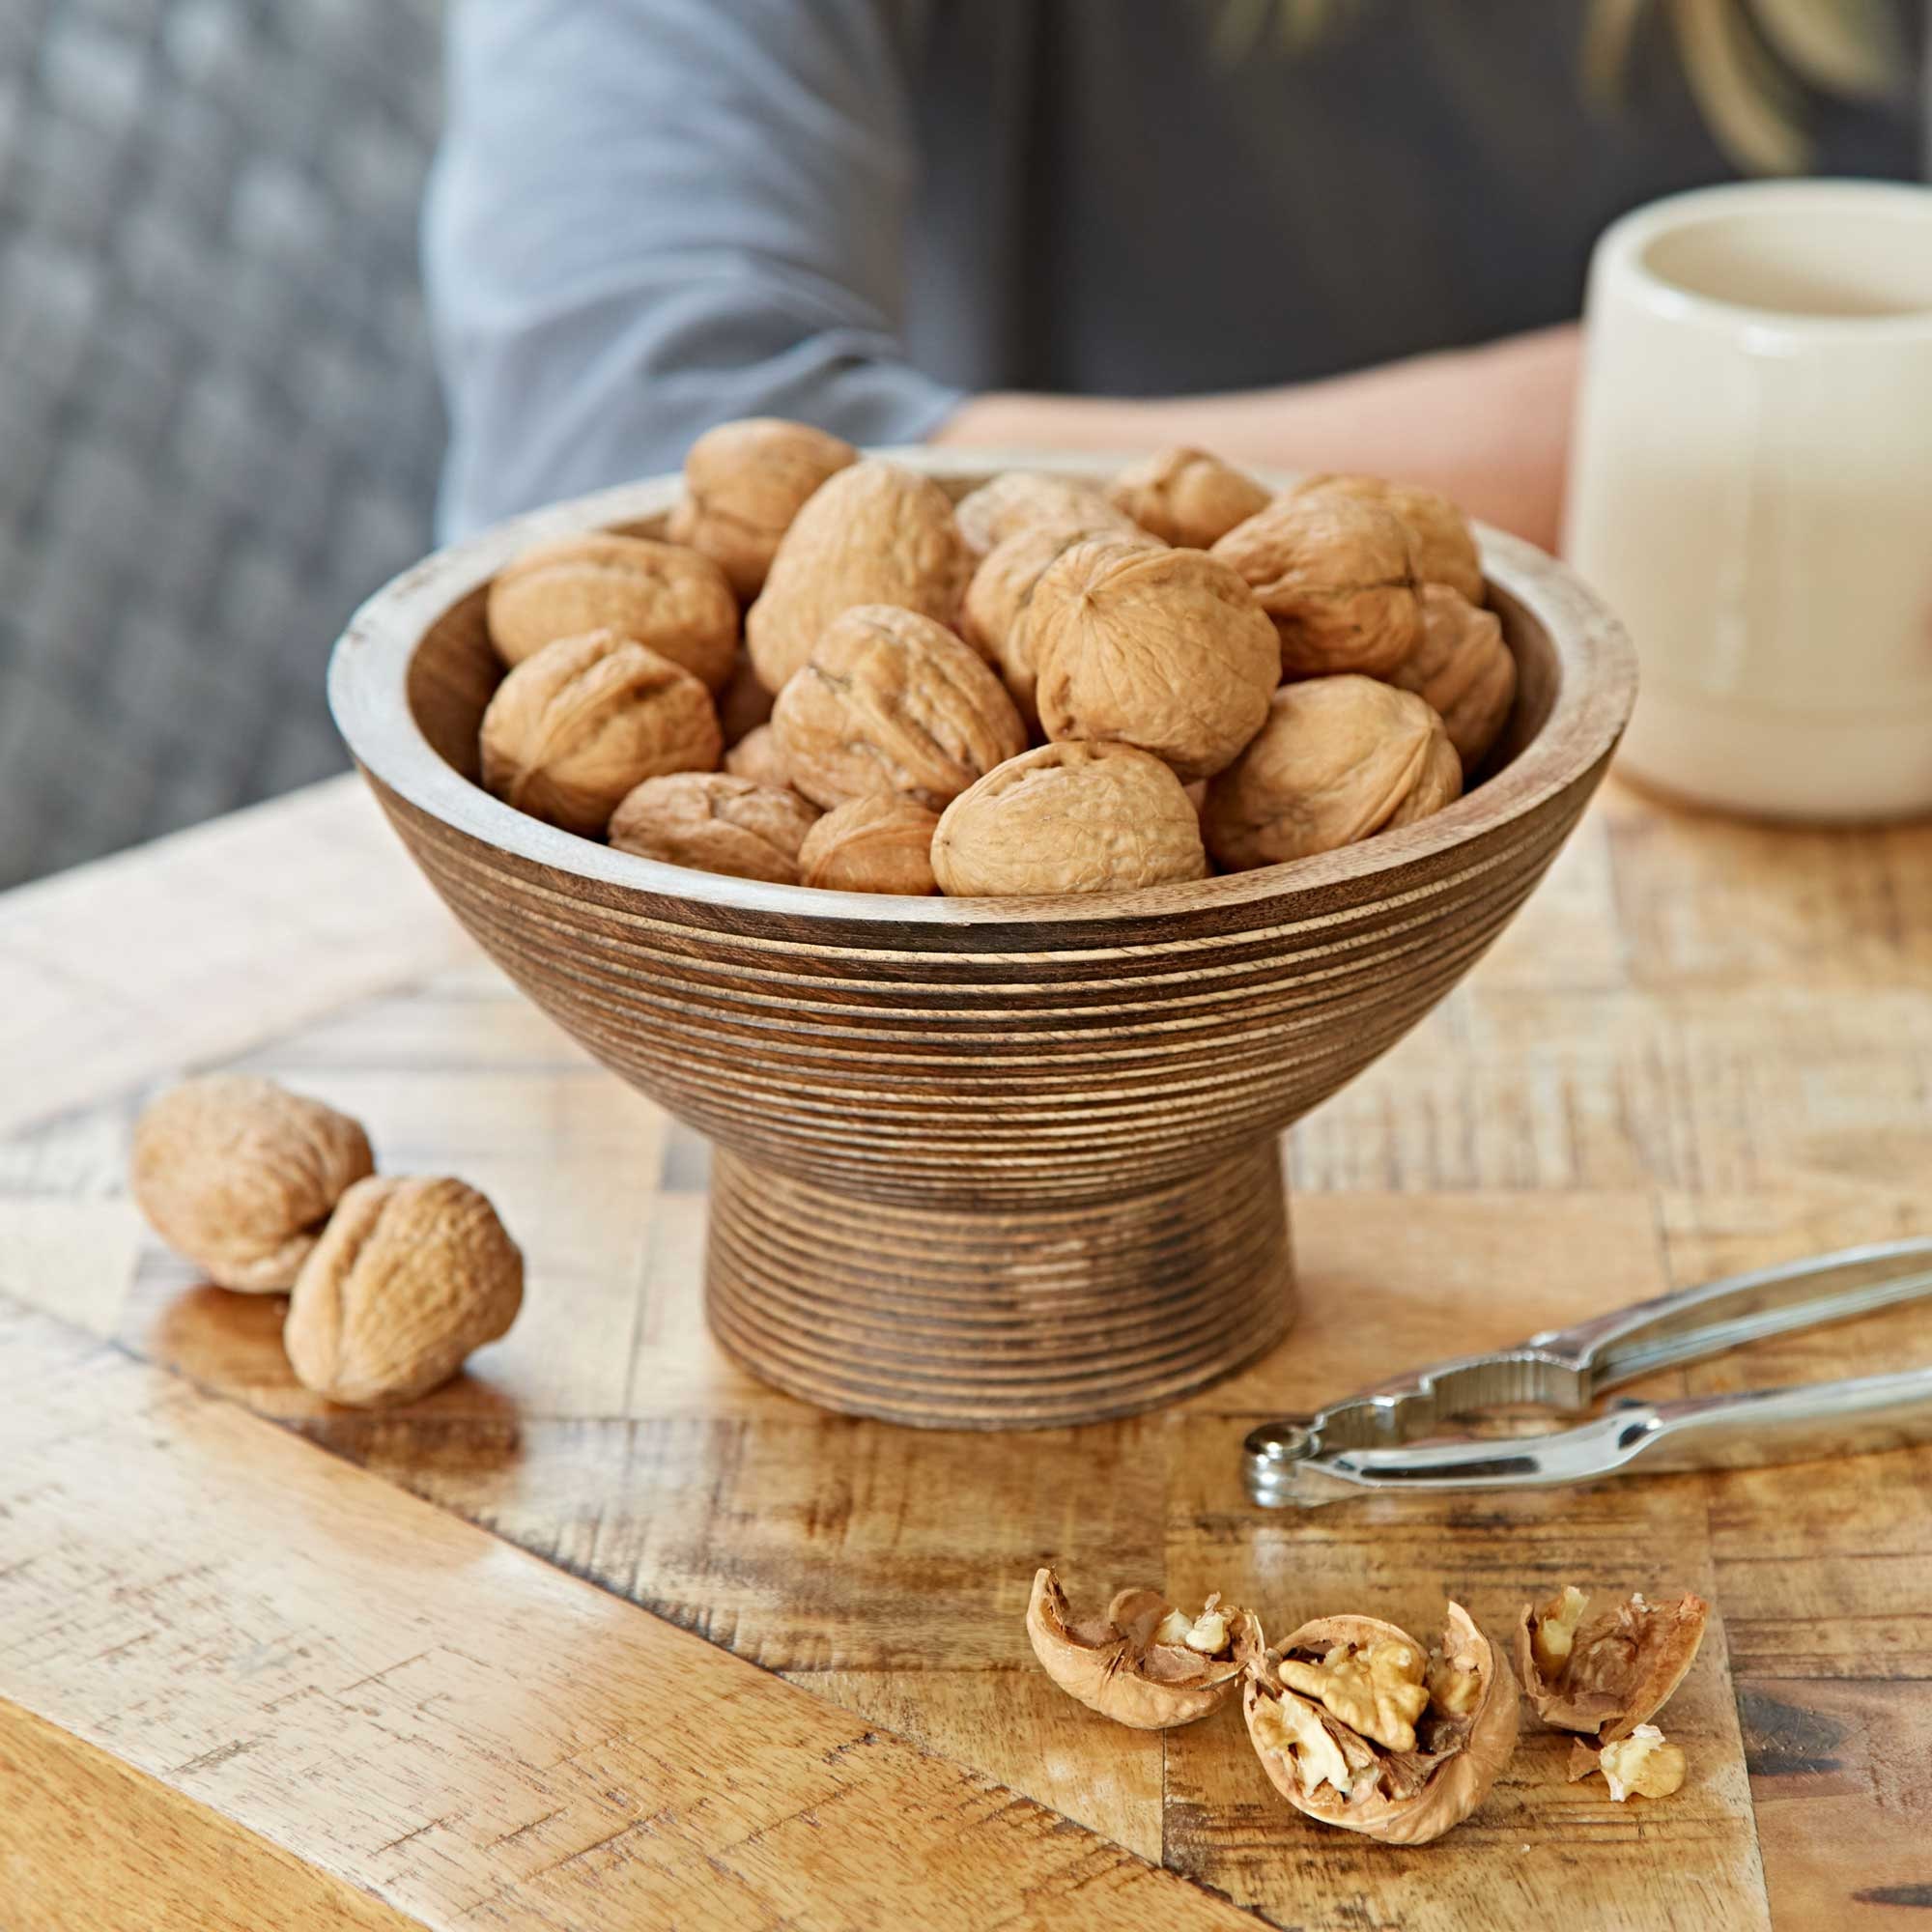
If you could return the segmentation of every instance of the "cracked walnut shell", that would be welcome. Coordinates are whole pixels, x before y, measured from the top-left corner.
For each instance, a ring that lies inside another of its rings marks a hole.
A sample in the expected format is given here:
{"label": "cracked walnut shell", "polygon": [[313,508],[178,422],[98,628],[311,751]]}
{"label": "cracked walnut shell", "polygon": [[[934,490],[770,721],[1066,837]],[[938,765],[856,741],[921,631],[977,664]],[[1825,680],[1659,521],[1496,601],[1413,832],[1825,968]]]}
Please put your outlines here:
{"label": "cracked walnut shell", "polygon": [[509,804],[570,832],[601,836],[620,799],[645,779],[672,771],[712,769],[721,757],[722,736],[709,694],[699,680],[649,648],[608,629],[554,642],[511,670],[489,702],[481,725],[481,774],[484,786]]}
{"label": "cracked walnut shell", "polygon": [[737,647],[738,604],[724,574],[712,561],[679,545],[618,533],[595,533],[548,543],[524,553],[497,573],[487,592],[487,622],[492,640],[506,666],[515,667],[557,639],[607,629],[645,645],[696,676],[710,690],[721,689],[730,676]]}
{"label": "cracked walnut shell", "polygon": [[1202,821],[1208,848],[1222,867],[1238,870],[1332,850],[1438,810],[1461,793],[1461,770],[1440,719],[1422,698],[1368,677],[1343,675],[1284,685],[1274,693],[1263,729],[1230,767],[1209,781]]}
{"label": "cracked walnut shell", "polygon": [[1497,738],[1514,703],[1518,678],[1515,659],[1503,639],[1500,621],[1493,612],[1473,606],[1458,592],[1437,582],[1423,587],[1423,635],[1412,652],[1388,676],[1388,681],[1422,697],[1439,714],[1464,771],[1473,770]]}
{"label": "cracked walnut shell", "polygon": [[1222,537],[1210,553],[1240,574],[1277,628],[1284,675],[1296,678],[1352,671],[1377,676],[1388,674],[1412,651],[1421,635],[1420,585],[1407,528],[1396,514],[1377,503],[1343,495],[1317,493],[1279,499]]}
{"label": "cracked walnut shell", "polygon": [[522,1305],[523,1257],[484,1195],[458,1179],[369,1178],[348,1190],[295,1282],[284,1329],[284,1344],[291,1365],[304,1385],[334,1402],[355,1406],[381,1406],[414,1400],[453,1377],[470,1352],[506,1333]]}
{"label": "cracked walnut shell", "polygon": [[1132,1728],[1162,1729],[1197,1720],[1228,1703],[1240,1680],[1243,1659],[1262,1648],[1261,1629],[1251,1613],[1221,1605],[1217,1596],[1210,1596],[1201,1616],[1193,1619],[1149,1588],[1117,1592],[1105,1615],[1076,1618],[1053,1569],[1042,1567],[1035,1576],[1025,1624],[1034,1652],[1055,1684],[1091,1708]]}
{"label": "cracked walnut shell", "polygon": [[610,820],[610,843],[616,849],[677,866],[781,884],[799,884],[801,845],[819,816],[815,809],[794,791],[723,772],[684,772],[646,780],[624,797]]}
{"label": "cracked walnut shell", "polygon": [[939,815],[910,800],[896,797],[867,796],[847,801],[820,818],[807,835],[799,854],[803,883],[813,888],[925,896],[938,891],[931,864],[931,845]]}
{"label": "cracked walnut shell", "polygon": [[375,1170],[370,1145],[361,1124],[323,1103],[256,1077],[218,1073],[190,1080],[170,1089],[145,1108],[133,1131],[130,1188],[145,1217],[169,1245],[197,1264],[217,1287],[250,1292],[287,1292],[342,1194]]}
{"label": "cracked walnut shell", "polygon": [[1523,1605],[1516,1634],[1515,1659],[1518,1677],[1538,1717],[1548,1724],[1608,1742],[1630,1736],[1666,1703],[1694,1661],[1708,1618],[1709,1605],[1695,1594],[1654,1605],[1637,1593],[1592,1618],[1586,1592],[1568,1586],[1542,1605]]}
{"label": "cracked walnut shell", "polygon": [[898,795],[936,811],[1026,745],[1025,729],[1011,699],[991,668],[954,634],[926,615],[884,605],[865,605],[846,611],[824,630],[807,663],[779,695],[772,721],[778,750],[794,787],[827,810],[860,795]]}
{"label": "cracked walnut shell", "polygon": [[761,590],[778,545],[805,501],[832,475],[859,461],[852,444],[810,425],[763,416],[722,423],[699,437],[691,446],[684,464],[685,495],[673,508],[667,526],[668,537],[707,556],[722,569],[737,597],[748,602]]}
{"label": "cracked walnut shell", "polygon": [[962,497],[956,508],[957,524],[968,546],[981,555],[1022,529],[1051,528],[1085,534],[1133,530],[1130,519],[1094,486],[1032,470],[1009,470],[999,473]]}
{"label": "cracked walnut shell", "polygon": [[931,862],[942,892],[952,895],[1033,895],[1124,892],[1208,876],[1195,807],[1171,768],[1151,754],[1121,743],[1074,741],[1038,747],[999,766],[946,809],[934,837]]}
{"label": "cracked walnut shell", "polygon": [[1268,491],[1252,478],[1203,450],[1182,446],[1170,448],[1117,473],[1106,490],[1108,500],[1143,529],[1175,546],[1208,549],[1235,526],[1263,510],[1270,499]]}
{"label": "cracked walnut shell", "polygon": [[1274,629],[1237,574],[1201,551],[1154,548],[1100,538],[1070,547],[1041,576],[1029,606],[1030,649],[1037,674],[1037,700],[1041,726],[1052,741],[1111,741],[1133,745],[1163,759],[1184,782],[1208,777],[1226,767],[1264,724],[1280,671]]}
{"label": "cracked walnut shell", "polygon": [[1432,1654],[1395,1626],[1367,1616],[1337,1616],[1309,1622],[1248,1666],[1243,1707],[1251,1742],[1272,1784],[1303,1814],[1394,1844],[1420,1845],[1442,1835],[1478,1807],[1514,1752],[1520,1719],[1515,1687],[1498,1653],[1459,1604],[1448,1605],[1440,1642]]}
{"label": "cracked walnut shell", "polygon": [[1426,488],[1360,474],[1321,474],[1305,479],[1290,494],[1294,497],[1317,495],[1343,496],[1382,505],[1397,514],[1408,528],[1417,573],[1426,582],[1443,583],[1476,606],[1483,602],[1485,586],[1479,549],[1467,518],[1449,497]]}
{"label": "cracked walnut shell", "polygon": [[950,625],[955,622],[973,559],[944,491],[931,480],[886,461],[869,458],[838,471],[808,499],[780,542],[762,593],[747,614],[746,639],[758,677],[775,694],[804,666],[823,633],[841,613],[859,605],[892,605]]}

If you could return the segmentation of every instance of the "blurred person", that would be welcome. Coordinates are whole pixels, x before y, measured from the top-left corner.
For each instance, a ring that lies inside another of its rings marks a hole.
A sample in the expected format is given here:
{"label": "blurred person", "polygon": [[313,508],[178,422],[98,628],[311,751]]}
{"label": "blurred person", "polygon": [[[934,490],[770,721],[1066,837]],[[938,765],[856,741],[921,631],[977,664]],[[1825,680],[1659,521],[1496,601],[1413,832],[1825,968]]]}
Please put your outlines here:
{"label": "blurred person", "polygon": [[1655,196],[1756,171],[1913,176],[1924,165],[1923,13],[1914,0],[457,0],[449,30],[448,126],[427,204],[424,244],[433,325],[454,425],[440,512],[451,534],[549,499],[675,467],[702,429],[734,415],[792,415],[856,440],[1133,449],[1185,440],[1262,466],[1386,472],[1442,488],[1475,513],[1549,546],[1557,526],[1586,254],[1606,221]]}

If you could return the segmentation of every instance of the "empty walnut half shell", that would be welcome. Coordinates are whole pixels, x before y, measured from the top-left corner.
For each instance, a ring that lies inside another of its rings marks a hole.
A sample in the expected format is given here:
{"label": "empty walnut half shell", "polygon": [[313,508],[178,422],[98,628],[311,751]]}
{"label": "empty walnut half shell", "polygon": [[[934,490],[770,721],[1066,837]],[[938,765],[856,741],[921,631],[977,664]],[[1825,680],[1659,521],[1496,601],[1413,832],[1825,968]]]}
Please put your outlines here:
{"label": "empty walnut half shell", "polygon": [[1035,1578],[1025,1623],[1034,1651],[1054,1682],[1088,1707],[1133,1728],[1165,1729],[1208,1716],[1232,1698],[1246,1658],[1262,1651],[1261,1628],[1252,1613],[1220,1605],[1218,1596],[1209,1596],[1201,1616],[1192,1618],[1150,1588],[1130,1588],[1116,1594],[1105,1614],[1076,1619],[1053,1569],[1042,1567]]}
{"label": "empty walnut half shell", "polygon": [[1450,1603],[1439,1645],[1432,1653],[1394,1625],[1367,1616],[1339,1616],[1311,1621],[1249,1664],[1243,1706],[1251,1741],[1271,1782],[1302,1813],[1391,1843],[1429,1843],[1467,1817],[1483,1800],[1513,1754],[1519,1724],[1518,1699],[1499,1654],[1460,1605]]}
{"label": "empty walnut half shell", "polygon": [[1514,1643],[1517,1674],[1533,1708],[1545,1723],[1607,1742],[1629,1737],[1668,1701],[1694,1661],[1708,1618],[1709,1605],[1695,1594],[1657,1605],[1635,1593],[1596,1617],[1587,1616],[1590,1598],[1580,1589],[1567,1587],[1543,1605],[1522,1607]]}

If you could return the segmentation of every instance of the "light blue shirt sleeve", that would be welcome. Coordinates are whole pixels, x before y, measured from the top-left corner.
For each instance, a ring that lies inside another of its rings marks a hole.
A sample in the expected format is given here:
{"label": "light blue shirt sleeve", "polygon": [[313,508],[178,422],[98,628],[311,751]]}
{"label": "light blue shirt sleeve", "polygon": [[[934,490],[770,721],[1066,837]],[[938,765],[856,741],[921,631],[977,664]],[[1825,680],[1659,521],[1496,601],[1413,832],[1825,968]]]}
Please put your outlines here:
{"label": "light blue shirt sleeve", "polygon": [[716,421],[763,412],[804,419],[859,442],[922,440],[958,405],[960,392],[917,372],[902,355],[902,234],[917,177],[903,42],[913,12],[887,0],[455,0],[448,31],[447,123],[424,211],[425,273],[435,345],[452,423],[439,520],[449,536],[534,504],[679,466],[692,440]]}

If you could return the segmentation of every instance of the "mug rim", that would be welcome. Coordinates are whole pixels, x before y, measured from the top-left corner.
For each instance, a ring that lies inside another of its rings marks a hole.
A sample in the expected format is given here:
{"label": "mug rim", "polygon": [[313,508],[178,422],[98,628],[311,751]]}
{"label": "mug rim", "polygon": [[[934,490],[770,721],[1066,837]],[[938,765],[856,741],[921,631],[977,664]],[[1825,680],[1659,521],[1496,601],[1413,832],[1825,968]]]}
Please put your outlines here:
{"label": "mug rim", "polygon": [[1646,264],[1645,254],[1655,242],[1723,213],[1745,213],[1755,207],[1889,209],[1921,217],[1932,241],[1932,185],[1853,177],[1825,177],[1720,184],[1669,195],[1631,211],[1605,229],[1593,253],[1592,283],[1612,278],[1657,313],[1777,342],[1855,338],[1860,341],[1932,339],[1932,300],[1919,308],[1886,314],[1818,315],[1757,305],[1698,293],[1662,275]]}

